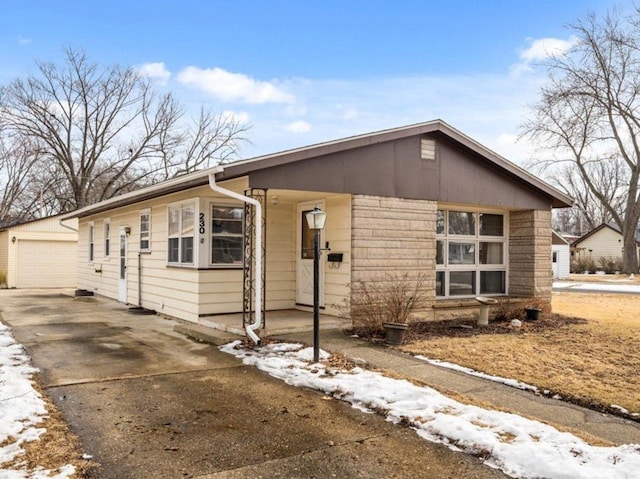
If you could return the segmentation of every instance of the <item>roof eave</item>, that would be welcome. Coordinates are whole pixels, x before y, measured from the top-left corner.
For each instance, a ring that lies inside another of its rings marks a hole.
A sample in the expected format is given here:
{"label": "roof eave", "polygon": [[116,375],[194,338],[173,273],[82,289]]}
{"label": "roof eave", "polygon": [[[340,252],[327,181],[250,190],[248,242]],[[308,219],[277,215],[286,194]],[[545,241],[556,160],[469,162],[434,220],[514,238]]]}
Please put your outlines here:
{"label": "roof eave", "polygon": [[[307,159],[421,134],[441,132],[465,147],[486,158],[517,179],[532,186],[537,190],[550,198],[553,208],[572,207],[573,199],[566,195],[457,130],[440,119],[431,121],[340,139],[235,162],[192,173],[110,199],[75,211],[64,216],[63,218],[84,217],[118,207],[127,206],[134,203],[176,192],[182,190],[207,184],[209,175],[215,172],[217,182],[242,177],[252,172]],[[223,171],[217,172],[221,167]]]}

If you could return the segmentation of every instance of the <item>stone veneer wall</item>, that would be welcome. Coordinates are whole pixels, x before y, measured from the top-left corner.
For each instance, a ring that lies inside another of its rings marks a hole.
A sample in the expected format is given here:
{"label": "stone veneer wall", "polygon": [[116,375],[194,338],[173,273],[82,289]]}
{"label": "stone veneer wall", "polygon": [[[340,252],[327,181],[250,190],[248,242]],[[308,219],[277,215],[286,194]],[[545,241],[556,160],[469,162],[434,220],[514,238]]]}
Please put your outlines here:
{"label": "stone veneer wall", "polygon": [[536,297],[550,305],[552,286],[551,253],[552,230],[551,225],[551,211],[531,210],[527,211],[510,211],[509,238],[509,296]]}
{"label": "stone veneer wall", "polygon": [[425,296],[417,315],[421,316],[429,310],[435,299],[435,258],[436,254],[435,227],[437,203],[433,201],[354,195],[352,199],[352,227],[351,272],[352,288],[357,288],[358,283],[370,281],[383,281],[392,274],[401,276],[406,273],[411,276],[421,272],[425,277]]}

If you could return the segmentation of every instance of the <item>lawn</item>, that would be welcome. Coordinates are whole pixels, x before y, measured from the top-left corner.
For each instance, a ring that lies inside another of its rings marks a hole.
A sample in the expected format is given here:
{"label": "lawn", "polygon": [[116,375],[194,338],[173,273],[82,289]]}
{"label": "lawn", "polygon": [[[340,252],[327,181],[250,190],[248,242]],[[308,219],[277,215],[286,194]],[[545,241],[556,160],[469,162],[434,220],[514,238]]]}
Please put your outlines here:
{"label": "lawn", "polygon": [[[451,362],[490,374],[516,379],[537,386],[542,390],[549,390],[575,402],[614,412],[612,405],[624,408],[630,413],[640,413],[640,355],[637,348],[640,343],[640,296],[619,294],[602,294],[554,293],[552,304],[554,314],[543,314],[535,328],[526,323],[520,331],[506,326],[487,328],[487,334],[421,335],[402,347],[404,351]],[[556,315],[583,319],[587,321],[566,321]]]}

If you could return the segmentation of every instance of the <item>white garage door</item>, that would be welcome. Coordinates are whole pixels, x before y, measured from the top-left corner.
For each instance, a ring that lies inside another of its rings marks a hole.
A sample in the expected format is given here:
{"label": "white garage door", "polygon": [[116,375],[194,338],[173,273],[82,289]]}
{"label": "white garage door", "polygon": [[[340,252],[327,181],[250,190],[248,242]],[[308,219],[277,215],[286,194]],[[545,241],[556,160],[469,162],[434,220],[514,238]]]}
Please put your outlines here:
{"label": "white garage door", "polygon": [[18,288],[41,288],[76,287],[76,260],[77,242],[55,241],[21,240],[18,242],[17,271],[16,284]]}

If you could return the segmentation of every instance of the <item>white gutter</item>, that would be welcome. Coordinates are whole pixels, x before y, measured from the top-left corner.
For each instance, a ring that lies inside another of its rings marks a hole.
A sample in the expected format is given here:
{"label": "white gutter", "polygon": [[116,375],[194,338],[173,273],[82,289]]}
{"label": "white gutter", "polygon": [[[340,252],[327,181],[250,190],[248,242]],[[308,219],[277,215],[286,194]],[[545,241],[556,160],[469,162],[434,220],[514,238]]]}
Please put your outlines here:
{"label": "white gutter", "polygon": [[[215,179],[215,174],[223,171],[223,167],[217,167],[209,173],[209,185],[212,190],[226,196],[252,205],[256,208],[255,215],[258,220],[256,222],[254,242],[254,257],[256,258],[255,267],[255,281],[260,281],[262,277],[261,244],[262,244],[262,205],[256,200],[224,188],[216,184]],[[261,340],[254,331],[262,326],[262,289],[261,285],[256,285],[255,289],[255,313],[254,322],[246,326],[245,330],[250,339],[258,346]]]}

